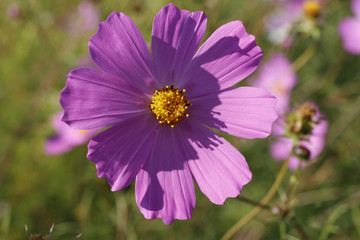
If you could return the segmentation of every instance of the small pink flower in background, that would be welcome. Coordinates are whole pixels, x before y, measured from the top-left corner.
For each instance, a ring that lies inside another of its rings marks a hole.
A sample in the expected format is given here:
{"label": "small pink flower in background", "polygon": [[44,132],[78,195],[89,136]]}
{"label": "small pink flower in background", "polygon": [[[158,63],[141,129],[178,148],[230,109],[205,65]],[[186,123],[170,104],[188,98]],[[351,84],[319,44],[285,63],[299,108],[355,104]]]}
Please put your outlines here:
{"label": "small pink flower in background", "polygon": [[[56,132],[56,135],[48,138],[44,146],[44,150],[47,155],[59,155],[70,151],[74,148],[83,144],[88,143],[91,137],[100,132],[101,129],[83,130],[77,130],[73,129],[63,122],[62,123],[61,119],[63,115],[63,111],[54,114],[52,118],[52,124],[53,128]],[[76,65],[80,68],[84,68],[88,67],[93,68],[99,70],[92,60],[87,56],[79,57]]]}
{"label": "small pink flower in background", "polygon": [[20,10],[18,4],[14,3],[9,4],[6,8],[6,14],[9,18],[14,19],[18,17],[20,13]]}
{"label": "small pink flower in background", "polygon": [[360,1],[358,0],[352,0],[351,4],[351,8],[355,16],[360,17]]}
{"label": "small pink flower in background", "polygon": [[68,31],[73,35],[77,35],[75,36],[81,35],[96,29],[100,20],[100,11],[98,7],[93,3],[89,1],[82,1],[78,6],[76,12],[71,14],[69,18],[69,20],[67,26]]}
{"label": "small pink flower in background", "polygon": [[321,4],[321,0],[280,0],[275,2],[278,6],[270,15],[265,18],[265,30],[267,34],[267,38],[273,43],[281,45],[285,48],[290,47],[293,41],[293,36],[294,28],[297,24],[307,22],[304,26],[311,28],[314,27],[306,21],[309,20],[312,22],[320,15],[322,8]]}
{"label": "small pink flower in background", "polygon": [[301,3],[298,1],[292,2],[294,1],[282,1],[277,3],[279,3],[279,7],[274,10],[270,15],[265,18],[265,30],[267,34],[267,38],[273,43],[281,45],[285,43],[292,42],[291,32],[293,27],[295,23],[299,21],[301,17]]}
{"label": "small pink flower in background", "polygon": [[297,82],[297,77],[291,66],[291,64],[287,57],[280,53],[275,53],[268,61],[264,62],[260,65],[258,75],[251,83],[253,86],[265,89],[274,95],[278,100],[275,109],[279,115],[289,110],[289,107],[291,92]]}
{"label": "small pink flower in background", "polygon": [[88,142],[95,134],[99,132],[99,129],[85,130],[75,130],[70,127],[65,123],[61,121],[63,115],[62,111],[54,115],[52,121],[52,125],[55,131],[56,131],[56,135],[49,138],[46,142],[44,150],[46,154],[51,155],[59,155],[70,151],[77,146],[82,145]]}
{"label": "small pink flower in background", "polygon": [[343,46],[346,51],[352,54],[356,55],[360,55],[360,0],[353,0],[351,4],[351,8],[354,14],[354,17],[348,17],[341,21],[338,27],[338,31],[342,39]]}
{"label": "small pink flower in background", "polygon": [[[283,161],[291,155],[288,167],[292,170],[296,170],[299,166],[304,167],[308,165],[310,161],[318,157],[321,153],[325,145],[325,138],[327,131],[328,123],[324,115],[319,110],[315,103],[307,102],[299,107],[293,112],[288,114],[286,118],[278,120],[274,125],[272,134],[276,139],[270,148],[270,152],[273,157],[278,160]],[[310,110],[314,112],[310,114],[306,113]]]}
{"label": "small pink flower in background", "polygon": [[228,197],[236,197],[250,180],[252,176],[245,158],[231,144],[211,130],[210,128],[245,138],[264,138],[270,134],[272,125],[277,116],[274,110],[276,99],[268,92],[259,88],[249,87],[231,87],[252,73],[257,67],[262,55],[261,49],[256,45],[254,36],[248,34],[240,21],[233,21],[222,26],[217,30],[198,48],[205,32],[207,19],[203,12],[190,12],[169,4],[161,9],[154,19],[151,44],[152,54],[139,30],[130,18],[123,13],[113,12],[106,21],[100,23],[98,31],[89,41],[90,56],[102,71],[91,69],[76,69],[69,73],[66,86],[61,93],[60,102],[64,109],[63,121],[77,129],[89,129],[113,126],[93,138],[88,145],[89,150],[87,157],[96,165],[98,176],[107,178],[113,192],[127,187],[135,179],[135,189],[136,201],[140,210],[146,219],[161,218],[166,224],[170,224],[176,219],[190,219],[195,205],[195,196],[194,181],[202,191],[214,204],[223,204]]}

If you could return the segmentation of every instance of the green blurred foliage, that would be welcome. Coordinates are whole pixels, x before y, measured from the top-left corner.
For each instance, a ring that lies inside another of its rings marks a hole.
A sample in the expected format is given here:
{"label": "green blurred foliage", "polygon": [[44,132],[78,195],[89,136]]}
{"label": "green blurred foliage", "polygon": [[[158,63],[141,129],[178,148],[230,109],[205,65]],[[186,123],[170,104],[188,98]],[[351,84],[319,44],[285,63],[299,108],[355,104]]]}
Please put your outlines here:
{"label": "green blurred foliage", "polygon": [[[225,206],[214,205],[197,188],[197,200],[192,219],[188,221],[176,221],[168,227],[160,219],[149,221],[143,218],[135,202],[134,185],[122,191],[111,192],[106,180],[97,178],[95,166],[86,159],[86,146],[79,147],[68,153],[54,157],[46,156],[42,148],[47,137],[55,133],[50,124],[52,115],[61,109],[59,102],[59,93],[65,84],[67,72],[77,67],[79,58],[88,56],[87,44],[95,29],[73,35],[66,29],[76,21],[76,10],[80,1],[66,0],[1,0],[0,8],[0,121],[0,239],[27,239],[24,224],[28,225],[32,233],[46,234],[52,223],[55,223],[53,239],[72,239],[81,232],[84,239],[218,239],[238,220],[254,207],[235,199],[227,199]],[[360,154],[358,149],[360,144],[360,57],[347,54],[341,47],[341,41],[337,33],[337,25],[342,18],[350,14],[349,1],[328,1],[323,17],[320,36],[314,56],[298,71],[298,84],[292,95],[293,105],[309,100],[316,102],[328,118],[330,123],[326,149],[317,162],[304,170],[298,180],[297,201],[289,216],[294,216],[311,239],[360,239],[360,188],[359,184]],[[243,20],[248,32],[255,35],[257,43],[263,48],[265,60],[275,51],[281,50],[265,39],[264,28],[264,16],[273,10],[272,2],[263,0],[210,0],[182,1],[173,1],[179,8],[193,11],[204,10],[208,17],[208,26],[205,38],[221,25],[232,20]],[[226,136],[246,157],[253,174],[253,181],[243,189],[242,196],[259,201],[270,187],[280,168],[281,163],[272,160],[267,149],[271,139],[247,140]],[[94,4],[99,7],[102,21],[113,11],[122,11],[132,18],[150,45],[152,20],[161,7],[170,2],[163,0],[122,0],[93,0]],[[282,219],[264,210],[236,235],[235,239],[280,239],[279,224]],[[300,36],[295,39],[293,47],[282,51],[294,62],[314,41],[308,37]],[[289,173],[271,206],[280,205],[291,173]],[[288,239],[301,239],[289,221],[284,220]],[[15,17],[9,17],[5,10],[14,2],[19,7],[19,14]]]}

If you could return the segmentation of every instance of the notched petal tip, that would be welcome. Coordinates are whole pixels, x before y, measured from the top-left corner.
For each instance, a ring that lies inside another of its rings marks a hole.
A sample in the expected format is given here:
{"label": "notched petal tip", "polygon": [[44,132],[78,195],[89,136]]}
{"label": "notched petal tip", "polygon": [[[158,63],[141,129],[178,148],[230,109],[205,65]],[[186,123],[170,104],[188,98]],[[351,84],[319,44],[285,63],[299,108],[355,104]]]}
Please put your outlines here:
{"label": "notched petal tip", "polygon": [[226,89],[233,86],[247,77],[257,68],[263,55],[261,48],[256,44],[254,36],[247,33],[242,21],[232,21],[221,26],[204,42],[195,55],[191,65],[188,70],[187,79],[183,84],[184,89],[189,85],[194,85],[193,82],[198,83],[189,92],[192,97],[196,97]]}
{"label": "notched petal tip", "polygon": [[90,38],[88,46],[91,59],[103,71],[124,81],[133,86],[142,92],[151,92],[151,88],[155,84],[153,78],[151,71],[152,65],[152,58],[148,47],[140,31],[132,19],[122,12],[112,12],[107,19],[99,24],[98,31]]}
{"label": "notched petal tip", "polygon": [[174,4],[169,4],[161,9],[154,19],[153,24],[151,46],[152,44],[152,56],[154,60],[154,73],[161,86],[173,83],[176,85],[183,81],[183,76],[195,53],[205,32],[207,19],[205,15],[201,12],[191,12],[187,10],[180,10]]}
{"label": "notched petal tip", "polygon": [[266,136],[263,138],[265,138],[271,135],[274,124],[279,117],[279,115],[276,110],[276,106],[278,102],[279,101],[277,97],[276,97],[266,90],[263,91],[266,91],[270,95],[269,98],[273,99],[272,110],[273,110],[272,113],[269,113],[269,119],[272,123],[271,122],[271,127],[268,132]]}
{"label": "notched petal tip", "polygon": [[148,212],[147,211],[143,212],[141,208],[140,211],[144,217],[144,218],[148,220],[161,219],[165,225],[170,225],[176,220],[190,220],[192,217],[193,208],[192,208],[189,216],[185,217],[179,217],[181,218],[171,216],[171,217],[166,216],[166,217],[160,215],[154,214],[148,214]]}
{"label": "notched petal tip", "polygon": [[[274,108],[276,104],[276,98],[268,92],[260,88],[250,87],[237,87],[233,88],[230,88],[219,93],[205,96],[192,100],[195,110],[189,114],[198,119],[207,126],[220,131],[236,136],[250,139],[259,138],[264,138],[270,135],[272,126],[278,116]],[[210,110],[210,115],[208,110],[210,105],[213,105]]]}
{"label": "notched petal tip", "polygon": [[[59,101],[64,111],[63,112],[61,119],[61,121],[65,123],[69,126],[75,130],[86,130],[80,126],[74,121],[70,120],[69,114],[68,113],[71,103],[71,91],[69,88],[68,84],[71,79],[70,79],[72,72],[74,72],[79,69],[75,69],[68,74],[68,78],[66,84],[66,86],[62,89],[60,93],[60,97]],[[88,130],[90,129],[85,129]]]}
{"label": "notched petal tip", "polygon": [[[68,115],[64,110],[64,113],[61,119],[61,121],[66,123],[67,125],[71,126],[72,121],[69,121],[68,119]],[[76,130],[80,130],[82,129],[77,129],[73,128]]]}
{"label": "notched petal tip", "polygon": [[176,8],[178,7],[172,3],[169,3],[169,4],[163,7],[164,8],[169,8],[169,7],[178,9],[180,8]]}
{"label": "notched petal tip", "polygon": [[115,17],[121,18],[120,17],[122,13],[119,13],[115,11],[113,11],[107,18],[105,21],[101,21],[98,25],[98,28],[96,33],[89,39],[88,46],[91,59],[96,63],[96,59],[97,60],[95,57],[96,55],[94,52],[93,48],[94,48],[96,44],[93,42],[95,42],[97,38],[102,38],[102,33],[106,27],[104,26],[111,24],[110,21]]}
{"label": "notched petal tip", "polygon": [[128,119],[108,129],[94,137],[90,142],[88,146],[88,151],[87,158],[96,165],[97,173],[98,177],[103,178],[107,178],[112,191],[118,191],[126,187],[128,187],[138,174],[148,157],[154,141],[154,132],[157,126],[152,120],[152,116],[146,116]]}
{"label": "notched petal tip", "polygon": [[113,11],[107,18],[105,21],[101,21],[98,25],[98,29],[96,33],[90,38],[90,40],[94,38],[97,34],[98,35],[102,28],[104,24],[109,23],[113,17],[114,18],[116,16],[118,17],[122,15],[120,14],[126,15],[121,12],[119,12]]}
{"label": "notched petal tip", "polygon": [[225,205],[226,200],[230,198],[237,198],[242,192],[244,186],[251,182],[252,178],[252,174],[253,173],[249,172],[251,174],[245,175],[249,178],[241,184],[244,184],[238,189],[238,193],[228,194],[230,195],[223,197],[225,196],[220,196],[219,199],[215,200],[216,199],[211,199],[209,198],[211,202],[217,205]]}
{"label": "notched petal tip", "polygon": [[[66,82],[66,86],[62,89],[60,93],[60,97],[59,102],[63,109],[64,109],[61,119],[62,122],[64,122],[70,126],[71,126],[71,121],[68,120],[67,107],[68,104],[67,103],[68,100],[67,99],[70,93],[70,91],[67,85],[68,82]],[[69,81],[69,77],[68,80],[66,81]],[[70,74],[69,72],[69,74],[68,77]]]}

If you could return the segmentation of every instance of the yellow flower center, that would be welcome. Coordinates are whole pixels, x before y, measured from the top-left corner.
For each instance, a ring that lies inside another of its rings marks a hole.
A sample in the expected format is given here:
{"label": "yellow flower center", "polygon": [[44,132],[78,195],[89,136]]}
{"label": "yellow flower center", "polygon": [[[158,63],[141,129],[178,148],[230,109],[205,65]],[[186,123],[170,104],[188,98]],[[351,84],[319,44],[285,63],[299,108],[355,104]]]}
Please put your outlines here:
{"label": "yellow flower center", "polygon": [[170,85],[172,86],[167,86],[159,90],[156,90],[152,97],[152,100],[150,106],[151,110],[160,124],[167,124],[172,126],[170,127],[174,127],[174,124],[178,122],[182,119],[189,116],[187,112],[188,106],[192,105],[186,98],[184,95],[185,89],[181,90],[174,88],[174,84]]}
{"label": "yellow flower center", "polygon": [[320,3],[316,1],[312,0],[307,0],[309,1],[305,1],[303,7],[305,15],[311,17],[315,18],[319,16],[320,15],[321,7]]}

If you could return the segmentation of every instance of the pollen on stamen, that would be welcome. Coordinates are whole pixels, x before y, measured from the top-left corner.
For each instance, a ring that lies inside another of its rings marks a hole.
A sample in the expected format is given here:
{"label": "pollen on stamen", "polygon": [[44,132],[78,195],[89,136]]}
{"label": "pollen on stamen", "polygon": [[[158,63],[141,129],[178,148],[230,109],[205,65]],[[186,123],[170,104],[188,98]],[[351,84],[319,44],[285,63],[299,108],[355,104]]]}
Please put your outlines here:
{"label": "pollen on stamen", "polygon": [[171,86],[167,86],[159,90],[156,90],[153,96],[152,95],[152,100],[150,104],[150,108],[156,118],[160,124],[167,124],[174,128],[175,124],[185,117],[189,117],[189,114],[187,112],[188,107],[193,105],[186,99],[184,95],[185,89],[179,90],[175,88],[173,83]]}

